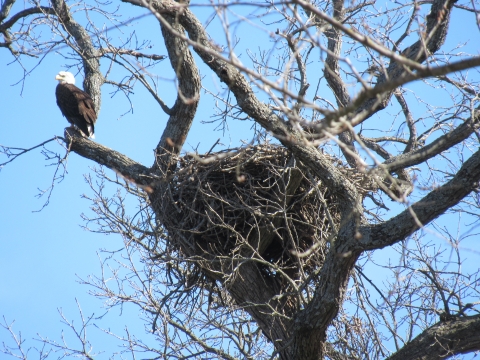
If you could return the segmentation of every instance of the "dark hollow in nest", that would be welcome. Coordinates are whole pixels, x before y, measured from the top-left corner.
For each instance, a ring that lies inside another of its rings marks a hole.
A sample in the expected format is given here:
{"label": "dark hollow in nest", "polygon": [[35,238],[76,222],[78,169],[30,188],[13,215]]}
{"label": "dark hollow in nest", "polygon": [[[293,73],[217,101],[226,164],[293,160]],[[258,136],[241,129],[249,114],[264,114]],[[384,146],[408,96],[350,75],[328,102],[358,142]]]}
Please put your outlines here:
{"label": "dark hollow in nest", "polygon": [[[325,250],[333,229],[339,226],[339,217],[336,198],[325,186],[306,169],[295,161],[290,152],[282,146],[260,145],[209,155],[208,160],[187,156],[181,159],[175,176],[164,189],[155,206],[169,235],[170,246],[186,256],[195,256],[209,261],[219,257],[251,256],[265,261],[269,265],[262,268],[269,274],[283,273],[295,281],[301,281],[323,263]],[[347,172],[337,159],[330,158],[341,171]]]}

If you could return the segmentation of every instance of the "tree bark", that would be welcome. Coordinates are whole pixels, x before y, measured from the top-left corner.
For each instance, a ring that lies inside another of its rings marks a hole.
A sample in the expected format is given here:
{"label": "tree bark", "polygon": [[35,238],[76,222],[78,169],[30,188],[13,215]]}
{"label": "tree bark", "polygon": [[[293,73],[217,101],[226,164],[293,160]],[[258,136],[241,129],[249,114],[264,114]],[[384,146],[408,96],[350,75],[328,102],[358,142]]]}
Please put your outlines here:
{"label": "tree bark", "polygon": [[[162,33],[168,53],[172,68],[175,72],[178,83],[178,93],[176,101],[171,111],[166,127],[156,148],[156,158],[153,167],[159,170],[162,174],[166,174],[167,169],[175,165],[177,158],[184,144],[194,118],[200,98],[200,90],[201,86],[199,73],[193,57],[188,47],[188,44],[179,37],[172,34],[168,29],[166,24],[160,23]],[[179,33],[184,33],[184,29],[178,22],[175,16],[165,14],[165,20],[169,26]]]}
{"label": "tree bark", "polygon": [[477,108],[472,118],[467,120],[456,128],[433,141],[429,144],[423,147],[401,155],[388,159],[382,164],[388,172],[393,172],[423,163],[428,160],[458,144],[466,139],[480,128],[480,108]]}
{"label": "tree bark", "polygon": [[433,360],[447,358],[451,356],[475,351],[480,349],[480,315],[456,318],[450,321],[440,322],[425,330],[412,341],[407,344],[401,349],[388,358],[388,360],[402,360],[406,359]]}
{"label": "tree bark", "polygon": [[398,215],[391,219],[382,223],[370,226],[360,227],[359,232],[362,236],[360,240],[352,244],[351,251],[380,249],[403,240],[417,230],[435,219],[457,204],[472,191],[479,188],[480,174],[480,150],[477,150],[462,166],[455,176],[449,181],[443,185],[434,189],[423,198],[415,203]]}
{"label": "tree bark", "polygon": [[130,181],[140,186],[145,186],[149,188],[154,186],[155,182],[159,180],[150,169],[132,160],[126,156],[114,150],[108,148],[83,136],[77,131],[70,127],[65,129],[65,139],[68,149],[85,158],[89,159],[114,171],[121,176]]}

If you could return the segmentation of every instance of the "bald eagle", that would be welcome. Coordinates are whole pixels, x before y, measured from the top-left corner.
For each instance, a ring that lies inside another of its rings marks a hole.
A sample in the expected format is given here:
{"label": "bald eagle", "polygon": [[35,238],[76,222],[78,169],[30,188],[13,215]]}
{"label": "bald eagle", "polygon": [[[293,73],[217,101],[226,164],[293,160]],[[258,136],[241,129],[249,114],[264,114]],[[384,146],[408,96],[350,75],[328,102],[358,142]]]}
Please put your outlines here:
{"label": "bald eagle", "polygon": [[59,83],[56,88],[56,101],[62,113],[70,123],[79,129],[81,133],[88,137],[94,138],[94,126],[97,116],[92,99],[87,93],[75,86],[75,79],[73,74],[69,72],[61,71],[54,78],[59,81]]}

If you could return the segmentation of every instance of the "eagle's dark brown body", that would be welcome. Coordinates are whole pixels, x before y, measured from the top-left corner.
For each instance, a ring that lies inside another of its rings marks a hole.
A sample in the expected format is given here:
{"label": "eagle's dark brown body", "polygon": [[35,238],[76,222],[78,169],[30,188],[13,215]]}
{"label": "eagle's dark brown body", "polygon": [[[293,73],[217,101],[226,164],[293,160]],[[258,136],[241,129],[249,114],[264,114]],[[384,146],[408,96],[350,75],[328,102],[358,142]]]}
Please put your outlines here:
{"label": "eagle's dark brown body", "polygon": [[60,82],[56,88],[56,95],[57,103],[62,113],[72,125],[74,125],[83,132],[83,134],[89,137],[93,137],[94,133],[94,127],[97,117],[92,99],[88,94],[72,84]]}

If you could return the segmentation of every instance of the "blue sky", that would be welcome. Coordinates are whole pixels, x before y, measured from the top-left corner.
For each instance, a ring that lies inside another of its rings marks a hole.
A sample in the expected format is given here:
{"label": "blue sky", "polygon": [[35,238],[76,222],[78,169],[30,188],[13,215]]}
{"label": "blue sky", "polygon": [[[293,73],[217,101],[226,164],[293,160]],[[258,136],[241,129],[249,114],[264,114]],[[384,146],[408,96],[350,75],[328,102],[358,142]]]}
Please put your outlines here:
{"label": "blue sky", "polygon": [[[30,339],[40,336],[58,339],[64,326],[57,310],[62,309],[67,319],[74,319],[78,324],[77,298],[85,315],[103,316],[102,302],[88,295],[89,288],[78,283],[78,279],[99,272],[99,249],[117,250],[124,245],[119,236],[107,236],[86,231],[82,227],[81,213],[91,214],[89,201],[82,198],[82,193],[91,196],[92,192],[84,178],[95,164],[74,154],[69,155],[68,174],[54,189],[48,206],[38,213],[46,198],[37,199],[38,189],[47,189],[51,184],[54,169],[39,151],[35,150],[7,165],[0,171],[0,225],[2,229],[0,237],[0,316],[4,316],[8,324],[15,320],[13,329],[27,339],[28,346],[40,346]],[[13,62],[5,49],[0,50],[2,113],[0,117],[0,144],[28,148],[55,136],[63,136],[63,129],[68,125],[55,104],[55,74],[70,62],[58,54],[50,54],[26,79],[23,90],[21,84],[15,85],[23,76],[22,68]],[[106,85],[102,89],[102,108],[96,128],[96,141],[118,151],[147,166],[153,163],[153,152],[168,117],[139,85],[131,98],[134,105],[133,113],[122,115],[129,110],[129,105],[121,94],[111,97],[112,88]],[[199,111],[183,151],[192,151],[199,145],[199,152],[207,152],[219,137],[223,146],[218,148],[238,146],[242,141],[252,141],[251,122],[229,122],[228,132],[215,131],[216,124],[202,124],[201,121],[210,121],[214,108],[210,97],[203,93]],[[140,336],[144,335],[143,324],[135,308],[122,313],[117,308],[95,324],[121,333],[126,325]],[[154,33],[152,53],[165,54],[157,21],[151,15],[131,24],[139,36]],[[169,63],[165,60],[154,69],[162,77],[160,95],[171,106],[176,92]],[[94,348],[106,351],[100,358],[118,350],[116,343],[107,339],[100,331],[92,329]],[[206,67],[200,67],[209,90],[218,91],[221,85]],[[453,44],[459,41],[464,16],[471,16],[463,12],[460,17],[454,17],[456,26],[449,41]],[[480,41],[477,29],[473,28],[467,50],[477,54]],[[132,17],[146,12],[122,3],[121,10],[126,9]],[[246,59],[244,49],[249,47],[251,39],[245,39],[238,48],[240,59]],[[60,145],[51,143],[46,146],[62,156],[66,153]],[[0,328],[0,339],[8,342],[8,334]],[[27,58],[24,62],[29,69],[36,63]],[[76,84],[81,87],[83,78],[79,74]],[[209,32],[215,34],[216,25],[210,25]],[[471,251],[471,256],[478,262],[478,253]],[[466,245],[466,249],[474,249],[473,239],[470,244]],[[267,44],[268,36],[264,37],[262,41]],[[466,227],[461,233],[469,231]],[[117,35],[113,30],[111,36]]]}

